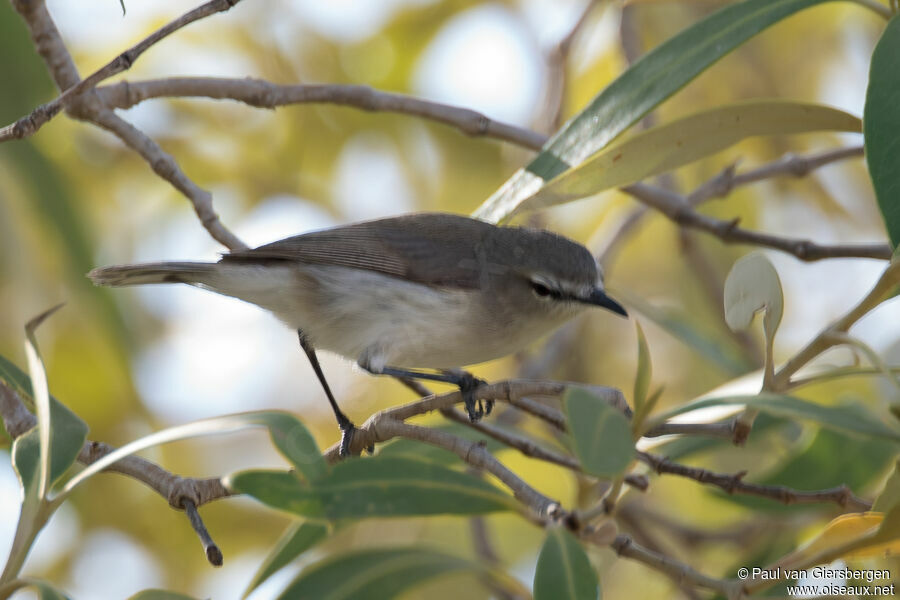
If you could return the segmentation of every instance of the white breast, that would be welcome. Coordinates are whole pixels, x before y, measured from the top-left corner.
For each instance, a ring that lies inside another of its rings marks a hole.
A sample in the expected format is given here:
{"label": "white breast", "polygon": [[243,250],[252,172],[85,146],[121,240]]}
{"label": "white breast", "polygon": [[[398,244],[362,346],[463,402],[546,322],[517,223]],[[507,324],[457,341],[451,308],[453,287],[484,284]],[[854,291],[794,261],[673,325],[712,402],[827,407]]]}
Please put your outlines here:
{"label": "white breast", "polygon": [[495,314],[477,299],[480,291],[437,288],[401,280],[374,272],[334,266],[267,266],[219,263],[220,268],[203,284],[217,292],[242,299],[268,309],[289,326],[307,334],[316,348],[332,351],[356,362],[365,353],[375,367],[387,365],[402,367],[449,368],[479,363],[509,354],[556,326],[571,315],[545,321],[521,323],[507,315]]}

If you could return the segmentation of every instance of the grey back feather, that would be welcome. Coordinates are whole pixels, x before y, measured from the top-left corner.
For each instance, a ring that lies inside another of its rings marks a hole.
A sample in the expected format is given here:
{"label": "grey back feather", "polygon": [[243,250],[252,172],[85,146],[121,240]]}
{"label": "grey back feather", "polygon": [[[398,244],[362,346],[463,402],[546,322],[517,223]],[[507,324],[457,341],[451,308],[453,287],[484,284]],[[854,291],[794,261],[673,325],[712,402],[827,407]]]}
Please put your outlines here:
{"label": "grey back feather", "polygon": [[[502,270],[509,271],[510,265],[519,265],[529,272],[532,266],[551,265],[555,276],[584,275],[584,264],[596,265],[590,253],[582,246],[546,231],[504,228],[466,217],[440,213],[421,213],[352,224],[291,237],[252,249],[234,252],[224,255],[221,262],[244,262],[259,263],[293,261],[309,264],[332,265],[368,270],[428,285],[467,289],[483,288],[480,275],[495,274]],[[547,252],[556,246],[539,243],[546,236],[564,240],[563,251],[556,259],[547,256]],[[526,232],[524,237],[512,232]]]}

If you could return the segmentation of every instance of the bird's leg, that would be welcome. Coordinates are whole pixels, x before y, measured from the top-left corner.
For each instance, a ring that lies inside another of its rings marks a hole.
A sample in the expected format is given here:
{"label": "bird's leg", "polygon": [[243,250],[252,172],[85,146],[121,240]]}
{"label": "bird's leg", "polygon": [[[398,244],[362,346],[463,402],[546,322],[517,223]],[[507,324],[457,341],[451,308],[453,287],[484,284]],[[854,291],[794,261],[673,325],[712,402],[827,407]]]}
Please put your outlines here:
{"label": "bird's leg", "polygon": [[381,375],[386,375],[403,378],[428,380],[449,383],[457,386],[461,392],[466,410],[471,422],[477,422],[484,416],[490,413],[493,407],[493,401],[489,400],[484,403],[476,401],[474,392],[478,387],[486,382],[463,370],[444,370],[439,373],[433,373],[389,366],[377,367],[373,366],[363,357],[359,362],[360,367],[372,374]]}
{"label": "bird's leg", "polygon": [[[340,409],[332,393],[319,363],[315,350],[307,336],[303,331],[298,329],[298,336],[301,347],[305,353],[316,375],[326,394],[342,433],[339,452],[341,457],[347,457],[350,453],[350,448],[353,435],[356,430],[355,426],[345,414]],[[373,447],[366,448],[370,453],[374,451]]]}

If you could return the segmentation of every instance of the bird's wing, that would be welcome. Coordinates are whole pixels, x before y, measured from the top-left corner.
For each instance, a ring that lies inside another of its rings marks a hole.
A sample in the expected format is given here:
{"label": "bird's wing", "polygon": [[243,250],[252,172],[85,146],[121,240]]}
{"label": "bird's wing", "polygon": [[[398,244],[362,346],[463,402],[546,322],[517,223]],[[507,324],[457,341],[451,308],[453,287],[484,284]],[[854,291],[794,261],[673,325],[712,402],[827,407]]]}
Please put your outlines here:
{"label": "bird's wing", "polygon": [[294,261],[307,264],[333,265],[377,272],[423,284],[467,289],[480,288],[479,264],[483,259],[482,242],[494,229],[493,225],[463,217],[444,214],[424,213],[353,224],[291,237],[252,249],[234,252],[224,255],[222,260],[226,262],[249,262]]}

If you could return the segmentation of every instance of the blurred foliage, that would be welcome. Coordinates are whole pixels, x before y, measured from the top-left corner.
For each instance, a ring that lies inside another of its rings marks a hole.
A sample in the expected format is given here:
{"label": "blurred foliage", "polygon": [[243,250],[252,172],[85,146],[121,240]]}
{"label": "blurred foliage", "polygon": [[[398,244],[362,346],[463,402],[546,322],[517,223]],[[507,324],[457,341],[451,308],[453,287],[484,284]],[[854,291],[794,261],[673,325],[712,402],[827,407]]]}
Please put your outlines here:
{"label": "blurred foliage", "polygon": [[[134,382],[142,350],[155,343],[175,353],[164,314],[134,294],[94,289],[82,275],[95,265],[216,252],[186,201],[135,155],[103,131],[59,116],[30,139],[0,144],[0,355],[23,366],[22,325],[58,300],[69,303],[40,333],[52,393],[90,426],[90,438],[118,445],[172,424],[148,405]],[[226,225],[239,223],[272,198],[287,198],[343,222],[381,210],[361,197],[354,206],[340,203],[340,165],[351,144],[393,157],[412,194],[415,209],[470,213],[535,154],[418,118],[310,104],[265,111],[234,103],[203,100],[154,100],[122,114],[145,128],[200,186],[211,190]],[[292,11],[273,15],[273,6],[243,1],[229,14],[204,20],[160,44],[126,73],[129,80],[204,71],[265,78],[280,83],[362,83],[393,92],[416,93],[415,76],[430,42],[456,17],[481,3],[470,0],[404,4],[372,35],[346,40],[313,28]],[[721,291],[731,266],[747,249],[681,231],[659,215],[651,215],[633,232],[607,269],[607,282],[640,312],[653,365],[651,391],[664,384],[658,410],[669,410],[759,367],[764,338],[758,326],[741,339],[725,327]],[[238,597],[292,520],[251,501],[227,500],[202,508],[203,518],[227,557],[223,571],[211,572],[185,519],[151,491],[121,477],[102,474],[70,499],[78,536],[66,540],[33,572],[69,590],[82,563],[80,540],[114,529],[148,552],[160,577],[154,584],[203,597]],[[834,105],[862,117],[867,62],[886,23],[873,13],[843,2],[825,4],[780,22],[709,68],[652,114],[662,124],[704,109],[756,98],[777,98]],[[729,497],[694,482],[668,476],[651,476],[650,492],[642,496],[626,486],[618,505],[665,517],[620,526],[638,542],[665,551],[714,576],[733,576],[738,567],[768,564],[819,532],[838,511],[834,505],[783,506],[767,500]],[[667,442],[656,450],[712,471],[748,471],[747,480],[814,490],[846,483],[859,495],[876,497],[890,471],[897,447],[888,442],[852,436],[773,413],[761,415],[745,448],[697,437]],[[831,242],[885,239],[884,227],[863,160],[847,160],[800,179],[780,178],[740,189],[702,211],[724,220],[739,216],[743,227]],[[456,572],[406,596],[456,599],[463,584],[470,598],[487,598],[491,592],[471,574],[476,547],[464,516],[370,520],[342,526],[299,561],[326,560],[295,585],[316,585],[315,576],[352,559],[378,562],[394,551],[413,574],[417,563],[444,574],[438,555],[456,557]],[[564,119],[576,114],[628,65],[617,35],[623,18],[645,52],[715,11],[711,3],[634,2],[596,7],[571,50],[562,110]],[[526,363],[541,376],[634,389],[638,353],[631,324],[592,313],[571,324],[575,334],[554,347],[556,338],[475,370],[488,380],[512,376]],[[786,358],[869,289],[874,271],[866,261],[836,261],[830,269],[780,258],[774,263],[784,285],[785,313],[775,344],[776,363]],[[17,13],[0,2],[0,57],[0,104],[0,125],[6,125],[56,93]],[[263,436],[184,442],[154,449],[146,457],[184,476],[216,476],[240,468],[285,467]],[[116,3],[108,3],[112,26],[58,22],[83,75],[184,10],[173,3],[142,20],[136,5],[123,18]],[[859,137],[819,133],[746,139],[713,157],[680,168],[669,181],[686,193],[737,160],[748,169],[789,152],[802,153],[860,141]],[[550,561],[569,540],[528,525],[519,516],[500,513],[483,517],[501,565],[529,588],[541,561]],[[635,204],[617,191],[526,217],[598,249],[603,247]],[[606,597],[670,597],[679,589],[665,576],[595,548],[585,548]],[[535,488],[571,507],[585,508],[602,493],[593,481],[504,449],[497,457]],[[881,416],[898,401],[897,390],[857,376],[805,388],[796,396],[841,411],[847,398]],[[321,447],[339,436],[309,371],[310,385],[298,390],[275,385],[248,401],[247,410],[284,405],[308,396],[324,405],[302,416]],[[413,397],[393,382],[365,378],[343,386],[342,403],[358,422],[379,409]],[[496,421],[559,449],[567,443],[554,432],[499,406]],[[460,463],[448,454],[395,441],[380,452],[407,460],[414,454],[455,469]],[[496,3],[536,42],[544,24],[525,18],[527,0]],[[298,355],[289,370],[301,363],[294,339],[287,334],[270,347],[242,349],[249,354]],[[880,349],[897,340],[900,333],[881,326]],[[120,28],[133,32],[124,45],[104,38]],[[431,416],[421,424],[470,432]],[[241,329],[220,323],[235,340],[241,349]],[[550,109],[535,98],[535,122]],[[868,563],[897,570],[896,558]],[[187,405],[193,399],[175,388],[170,393]],[[426,543],[434,555],[409,550]],[[559,10],[534,1],[537,10]],[[146,256],[148,247],[166,256]]]}

